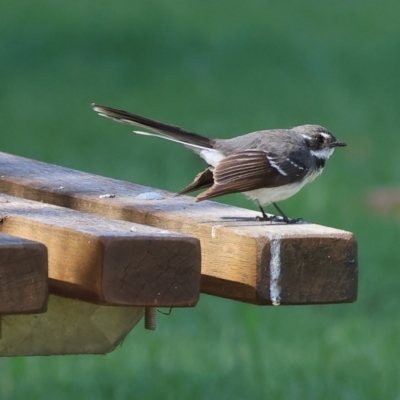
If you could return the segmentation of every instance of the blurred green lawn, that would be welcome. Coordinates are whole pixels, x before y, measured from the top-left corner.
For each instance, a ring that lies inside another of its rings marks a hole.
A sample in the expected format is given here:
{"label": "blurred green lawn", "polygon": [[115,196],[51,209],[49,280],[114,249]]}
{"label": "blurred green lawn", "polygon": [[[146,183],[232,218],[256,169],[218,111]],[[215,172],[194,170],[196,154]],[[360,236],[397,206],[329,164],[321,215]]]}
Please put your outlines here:
{"label": "blurred green lawn", "polygon": [[[137,327],[117,350],[108,356],[78,356],[0,359],[0,399],[128,399],[134,398],[149,399],[400,399],[400,291],[397,249],[399,234],[399,216],[379,216],[365,206],[366,191],[375,185],[396,185],[400,182],[399,131],[400,77],[400,3],[395,1],[353,1],[323,2],[315,0],[277,2],[256,0],[246,2],[186,1],[84,1],[80,2],[21,0],[15,2],[0,0],[0,103],[2,151],[177,192],[187,184],[204,164],[195,155],[180,146],[130,134],[131,127],[100,118],[89,108],[92,102],[129,110],[211,136],[230,137],[255,130],[311,123],[324,125],[349,146],[334,153],[322,177],[293,198],[280,204],[289,215],[354,232],[359,242],[360,281],[359,300],[350,305],[262,308],[203,295],[196,309],[175,309],[170,317],[159,316],[159,328],[154,334]],[[242,196],[225,196],[220,201],[245,207],[255,207]]]}

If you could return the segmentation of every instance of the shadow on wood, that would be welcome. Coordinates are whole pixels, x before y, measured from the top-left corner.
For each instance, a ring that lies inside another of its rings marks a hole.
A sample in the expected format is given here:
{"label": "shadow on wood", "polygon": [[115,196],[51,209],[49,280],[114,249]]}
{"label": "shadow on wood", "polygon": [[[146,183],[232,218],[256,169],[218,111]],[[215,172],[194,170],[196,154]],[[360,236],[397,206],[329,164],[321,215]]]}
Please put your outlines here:
{"label": "shadow on wood", "polygon": [[124,307],[102,306],[56,296],[50,294],[47,313],[41,314],[3,316],[2,329],[2,337],[0,341],[0,356],[64,355],[69,354],[104,354],[112,351],[119,344],[141,319],[143,315],[143,307]]}

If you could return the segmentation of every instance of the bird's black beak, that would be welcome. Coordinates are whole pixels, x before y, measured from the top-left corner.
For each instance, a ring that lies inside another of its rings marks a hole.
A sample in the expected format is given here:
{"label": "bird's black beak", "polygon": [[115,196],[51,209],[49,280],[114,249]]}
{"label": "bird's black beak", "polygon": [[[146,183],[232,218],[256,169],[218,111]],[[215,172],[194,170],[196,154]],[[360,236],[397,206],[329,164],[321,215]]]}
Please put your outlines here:
{"label": "bird's black beak", "polygon": [[336,140],[336,141],[331,143],[331,147],[343,147],[347,146],[347,144],[343,142]]}

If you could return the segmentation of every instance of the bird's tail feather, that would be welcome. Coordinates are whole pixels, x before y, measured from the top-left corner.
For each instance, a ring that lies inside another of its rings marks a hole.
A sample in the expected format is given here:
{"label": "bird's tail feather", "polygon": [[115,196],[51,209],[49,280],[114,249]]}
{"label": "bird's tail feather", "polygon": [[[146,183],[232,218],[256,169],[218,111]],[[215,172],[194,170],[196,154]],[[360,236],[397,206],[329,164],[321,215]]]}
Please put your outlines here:
{"label": "bird's tail feather", "polygon": [[193,182],[180,191],[177,195],[187,194],[188,193],[202,189],[211,187],[214,183],[213,173],[211,167],[208,167],[208,168],[198,174],[195,178]]}
{"label": "bird's tail feather", "polygon": [[113,119],[118,122],[122,122],[146,128],[158,133],[154,135],[145,132],[133,131],[138,134],[160,137],[181,143],[190,147],[205,149],[209,149],[213,148],[211,139],[202,136],[195,133],[184,130],[178,127],[160,122],[144,117],[121,110],[115,109],[110,107],[92,104],[92,107],[99,115]]}

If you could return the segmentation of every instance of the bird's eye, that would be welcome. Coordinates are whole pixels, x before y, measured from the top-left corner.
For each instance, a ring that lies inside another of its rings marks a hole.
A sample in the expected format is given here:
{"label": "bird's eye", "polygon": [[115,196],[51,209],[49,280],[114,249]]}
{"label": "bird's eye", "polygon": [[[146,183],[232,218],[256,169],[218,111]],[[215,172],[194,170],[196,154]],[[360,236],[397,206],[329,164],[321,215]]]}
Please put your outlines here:
{"label": "bird's eye", "polygon": [[319,144],[323,144],[324,142],[324,137],[322,135],[318,135],[317,137],[317,141]]}

